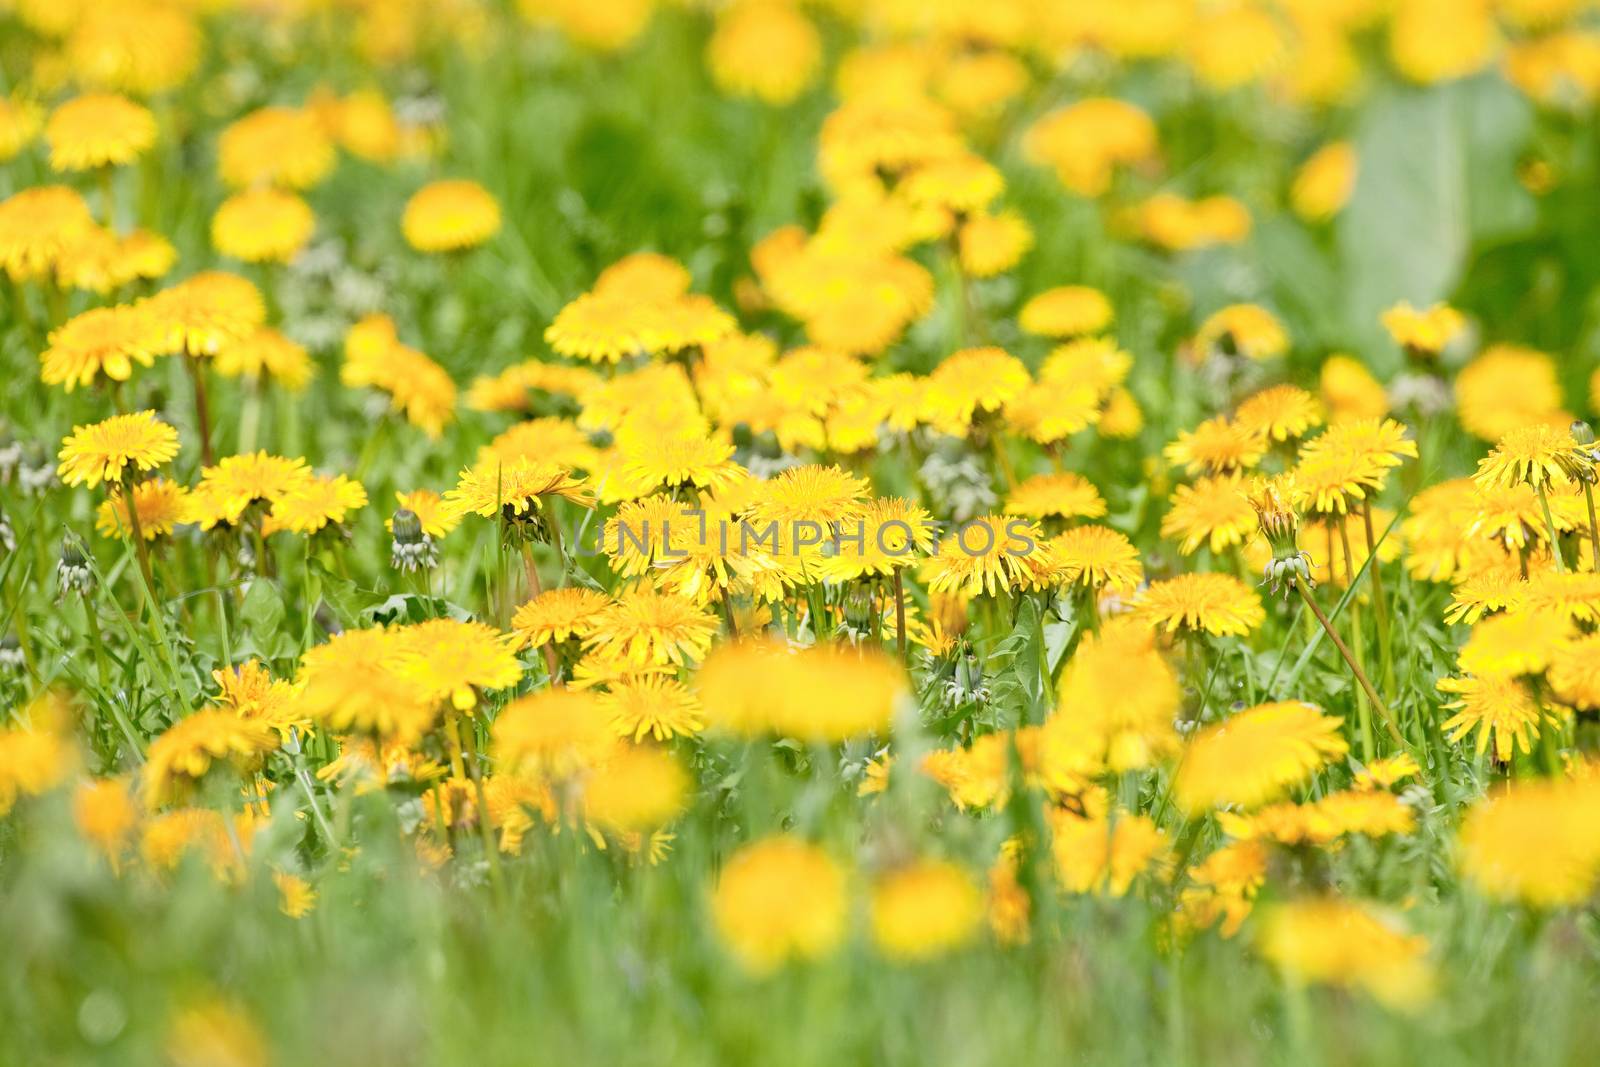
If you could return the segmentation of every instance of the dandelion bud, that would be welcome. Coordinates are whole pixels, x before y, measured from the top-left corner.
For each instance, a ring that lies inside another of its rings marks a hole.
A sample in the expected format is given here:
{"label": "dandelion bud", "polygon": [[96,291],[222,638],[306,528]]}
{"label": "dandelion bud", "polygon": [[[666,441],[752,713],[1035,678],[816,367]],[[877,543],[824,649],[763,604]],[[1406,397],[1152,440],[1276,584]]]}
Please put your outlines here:
{"label": "dandelion bud", "polygon": [[1595,432],[1588,422],[1581,420],[1576,420],[1571,424],[1570,433],[1574,440],[1581,446],[1588,447],[1594,445],[1596,440]]}
{"label": "dandelion bud", "polygon": [[432,569],[437,563],[437,556],[432,539],[424,530],[419,516],[413,510],[402,508],[395,512],[391,520],[392,541],[391,546],[391,561],[395,568],[408,573],[423,568]]}
{"label": "dandelion bud", "polygon": [[1265,565],[1262,584],[1286,596],[1295,582],[1303,582],[1308,588],[1315,585],[1309,558],[1297,545],[1298,517],[1292,504],[1293,484],[1286,476],[1272,479],[1258,478],[1250,489],[1249,500],[1257,515],[1260,530],[1272,549],[1273,558]]}
{"label": "dandelion bud", "polygon": [[954,674],[945,684],[945,697],[948,703],[957,707],[968,704],[988,702],[990,693],[986,685],[980,662],[969,643],[963,642],[961,651],[956,658]]}
{"label": "dandelion bud", "polygon": [[1256,513],[1260,530],[1271,546],[1276,558],[1298,554],[1298,517],[1291,504],[1292,487],[1281,479],[1257,479],[1249,495],[1250,502]]}
{"label": "dandelion bud", "polygon": [[69,536],[63,543],[62,551],[57,570],[58,585],[62,595],[73,591],[86,596],[93,586],[93,574],[80,541],[75,537]]}
{"label": "dandelion bud", "polygon": [[870,628],[873,616],[873,598],[870,588],[859,584],[849,589],[844,598],[844,613],[847,626],[853,631],[864,632]]}

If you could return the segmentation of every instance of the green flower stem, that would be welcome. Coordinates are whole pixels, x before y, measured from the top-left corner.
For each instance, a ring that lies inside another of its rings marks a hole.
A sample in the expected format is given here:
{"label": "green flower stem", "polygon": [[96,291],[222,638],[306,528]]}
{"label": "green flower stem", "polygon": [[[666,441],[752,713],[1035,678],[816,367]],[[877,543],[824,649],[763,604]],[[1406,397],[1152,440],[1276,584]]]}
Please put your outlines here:
{"label": "green flower stem", "polygon": [[1358,664],[1350,651],[1304,585],[1299,579],[1294,579],[1294,587],[1333,643],[1370,701],[1379,714],[1392,738],[1408,752],[1410,747],[1401,733],[1390,711],[1378,695],[1365,673]]}
{"label": "green flower stem", "polygon": [[902,662],[906,659],[907,651],[906,615],[904,585],[901,569],[897,567],[893,571],[893,583],[895,599],[896,638],[898,654]]}
{"label": "green flower stem", "polygon": [[1600,521],[1597,521],[1597,515],[1592,486],[1586,480],[1583,484],[1589,519],[1592,555],[1591,562],[1593,570],[1600,572]]}
{"label": "green flower stem", "polygon": [[1370,498],[1363,501],[1362,511],[1368,561],[1367,568],[1372,576],[1373,606],[1376,617],[1381,664],[1386,687],[1393,689],[1394,679],[1391,629],[1389,606],[1381,572],[1381,562],[1378,558]]}
{"label": "green flower stem", "polygon": [[[524,538],[521,543],[521,550],[529,589],[530,599],[536,598],[542,594],[542,588],[533,556],[530,542]],[[547,641],[540,646],[552,687],[561,686],[558,657],[553,643]]]}
{"label": "green flower stem", "polygon": [[[1369,763],[1374,755],[1374,744],[1371,725],[1371,711],[1364,693],[1357,691],[1357,707],[1363,759]],[[1355,663],[1365,670],[1365,637],[1362,625],[1359,598],[1353,598],[1349,605],[1349,618]],[[1354,589],[1356,577],[1356,568],[1346,522],[1341,518],[1332,520],[1337,525],[1344,558],[1346,579],[1349,586]]]}
{"label": "green flower stem", "polygon": [[480,758],[476,742],[476,725],[470,718],[461,723],[453,710],[446,724],[453,740],[458,734],[465,747],[467,765],[474,787],[478,811],[477,821],[485,852],[493,886],[497,896],[503,900],[505,892],[505,884],[498,847],[490,821]]}
{"label": "green flower stem", "polygon": [[1559,540],[1559,534],[1553,519],[1544,485],[1540,483],[1536,488],[1545,521],[1553,555],[1556,563],[1558,573],[1566,573],[1566,567]]}

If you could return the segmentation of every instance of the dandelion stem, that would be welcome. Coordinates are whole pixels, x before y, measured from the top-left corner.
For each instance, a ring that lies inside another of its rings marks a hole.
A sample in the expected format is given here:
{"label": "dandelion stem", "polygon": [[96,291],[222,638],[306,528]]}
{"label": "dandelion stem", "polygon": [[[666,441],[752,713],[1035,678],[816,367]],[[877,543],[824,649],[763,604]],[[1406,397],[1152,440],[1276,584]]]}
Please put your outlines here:
{"label": "dandelion stem", "polygon": [[907,643],[905,597],[903,579],[900,569],[896,567],[893,571],[893,582],[895,598],[896,636],[898,654],[901,660],[905,660],[907,653]]}
{"label": "dandelion stem", "polygon": [[478,824],[493,884],[497,897],[504,898],[505,886],[498,848],[490,821],[486,793],[476,740],[476,726],[470,719],[460,724],[453,712],[448,727],[453,733],[459,730],[466,749],[468,769],[473,782],[478,809]]}
{"label": "dandelion stem", "polygon": [[203,369],[197,359],[185,347],[184,362],[189,371],[193,381],[198,435],[201,447],[202,462],[204,466],[212,466],[214,462],[211,441],[209,407]]}
{"label": "dandelion stem", "polygon": [[1586,481],[1583,485],[1589,520],[1592,552],[1591,565],[1593,570],[1600,572],[1600,521],[1597,521],[1597,515],[1592,486]]}
{"label": "dandelion stem", "polygon": [[728,590],[724,588],[720,591],[721,601],[730,637],[734,639],[738,639],[738,631],[733,604]]}
{"label": "dandelion stem", "polygon": [[1380,561],[1378,557],[1370,499],[1365,499],[1362,510],[1368,562],[1367,566],[1372,578],[1373,606],[1376,617],[1381,660],[1386,686],[1393,687],[1393,661],[1391,645],[1391,624],[1386,593],[1381,573]]}
{"label": "dandelion stem", "polygon": [[[1371,714],[1365,695],[1357,692],[1357,709],[1364,761],[1370,762],[1374,754],[1373,738],[1371,727]],[[1351,637],[1354,648],[1355,662],[1364,668],[1365,664],[1364,632],[1362,626],[1359,599],[1353,597],[1349,605]],[[1347,523],[1341,518],[1330,521],[1337,525],[1344,558],[1347,584],[1354,590],[1356,579],[1356,568]]]}
{"label": "dandelion stem", "polygon": [[148,545],[144,537],[135,499],[133,479],[125,478],[122,485],[123,499],[128,518],[128,526],[144,585],[153,598],[155,586],[150,562]]}
{"label": "dandelion stem", "polygon": [[1392,738],[1403,747],[1409,748],[1392,715],[1373,687],[1364,672],[1357,664],[1349,649],[1334,628],[1301,581],[1297,577],[1294,581],[1294,587],[1332,641],[1359,684],[1378,712]]}
{"label": "dandelion stem", "polygon": [[[529,591],[530,599],[538,598],[543,592],[532,552],[530,543],[524,538],[521,548]],[[559,663],[556,651],[552,643],[546,640],[540,647],[547,669],[552,687],[560,687]]]}
{"label": "dandelion stem", "polygon": [[1536,488],[1545,521],[1553,555],[1557,568],[1558,573],[1566,573],[1566,566],[1560,543],[1559,537],[1549,505],[1546,491],[1544,486],[1541,482]]}

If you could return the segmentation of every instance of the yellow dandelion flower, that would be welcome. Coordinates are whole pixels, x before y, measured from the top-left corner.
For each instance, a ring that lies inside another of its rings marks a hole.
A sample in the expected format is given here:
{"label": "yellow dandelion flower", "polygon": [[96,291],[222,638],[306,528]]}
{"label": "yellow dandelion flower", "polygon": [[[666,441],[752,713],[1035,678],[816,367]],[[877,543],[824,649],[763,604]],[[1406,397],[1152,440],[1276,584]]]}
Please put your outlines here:
{"label": "yellow dandelion flower", "polygon": [[1256,592],[1229,574],[1201,573],[1183,575],[1152,583],[1135,601],[1136,612],[1151,625],[1169,632],[1206,633],[1218,636],[1246,636],[1265,619],[1265,610]]}
{"label": "yellow dandelion flower", "polygon": [[822,41],[812,22],[793,4],[782,0],[740,0],[718,12],[714,31],[707,47],[707,63],[717,87],[730,95],[751,96],[771,105],[783,105],[792,101],[814,82],[821,63]]}
{"label": "yellow dandelion flower", "polygon": [[548,590],[520,606],[510,621],[511,630],[518,637],[518,647],[535,647],[576,639],[580,641],[592,635],[599,623],[600,616],[610,604],[609,597],[593,590],[573,587]]}
{"label": "yellow dandelion flower", "polygon": [[893,869],[874,880],[870,900],[870,921],[874,941],[884,955],[895,960],[914,961],[935,958],[955,950],[974,938],[983,915],[982,897],[973,879],[964,869],[948,861],[926,859]]}
{"label": "yellow dandelion flower", "polygon": [[1377,419],[1387,414],[1389,408],[1387,396],[1383,387],[1360,361],[1348,356],[1331,355],[1324,363],[1319,376],[1319,394],[1331,422],[1336,424],[1357,419]]}
{"label": "yellow dandelion flower", "polygon": [[933,593],[961,593],[968,596],[993,595],[1003,589],[1034,590],[1053,584],[1059,577],[1058,568],[1041,530],[1033,522],[1017,517],[990,514],[977,517],[960,526],[940,544],[935,555],[923,561],[919,571]]}
{"label": "yellow dandelion flower", "polygon": [[149,471],[175,458],[178,452],[177,430],[158,419],[152,410],[115,416],[96,424],[77,427],[62,443],[58,474],[66,484],[94,487],[102,481],[117,482],[135,470]]}
{"label": "yellow dandelion flower", "polygon": [[290,918],[299,919],[309,914],[315,907],[318,895],[315,889],[305,879],[293,874],[281,871],[274,871],[272,877],[280,896],[279,907],[283,914]]}
{"label": "yellow dandelion flower", "polygon": [[129,0],[123,4],[87,4],[64,41],[64,58],[76,81],[84,85],[126,92],[140,97],[163,93],[183,83],[198,66],[203,37],[192,13],[181,7],[144,0]]}
{"label": "yellow dandelion flower", "polygon": [[344,525],[350,513],[364,507],[368,500],[365,489],[360,483],[341,474],[329,477],[312,477],[299,482],[276,498],[263,524],[263,533],[270,533],[279,529],[307,535],[314,534],[327,527]]}
{"label": "yellow dandelion flower", "polygon": [[268,187],[256,187],[235,194],[224,201],[212,218],[210,232],[212,244],[224,255],[252,263],[272,262],[285,263],[293,259],[309,241],[315,226],[315,218],[309,205],[294,193]]}
{"label": "yellow dandelion flower", "polygon": [[1107,510],[1105,502],[1097,488],[1085,478],[1073,472],[1052,472],[1033,476],[1018,484],[1009,494],[1003,511],[1009,515],[1019,515],[1035,519],[1056,518],[1103,518]]}
{"label": "yellow dandelion flower", "polygon": [[1149,766],[1178,749],[1178,736],[1172,724],[1181,705],[1181,692],[1176,674],[1156,647],[1149,630],[1124,617],[1108,621],[1099,632],[1087,635],[1070,660],[1061,679],[1057,708],[1042,730],[1041,745],[1048,754],[1057,736],[1097,765],[1103,765],[1118,773]]}
{"label": "yellow dandelion flower", "polygon": [[1475,750],[1480,756],[1493,744],[1495,761],[1508,764],[1517,750],[1532,752],[1534,742],[1544,725],[1556,723],[1555,717],[1540,704],[1526,683],[1511,677],[1493,676],[1444,678],[1437,682],[1437,689],[1458,698],[1444,706],[1457,713],[1441,724],[1452,742],[1476,732]]}
{"label": "yellow dandelion flower", "polygon": [[972,153],[961,154],[929,161],[912,172],[897,190],[918,207],[941,209],[958,214],[966,215],[982,212],[1005,190],[1005,180],[999,169],[980,156]]}
{"label": "yellow dandelion flower", "polygon": [[1592,780],[1544,780],[1511,782],[1474,806],[1465,816],[1458,834],[1458,851],[1462,873],[1488,897],[1545,908],[1579,905],[1592,896],[1600,879],[1600,791]]}
{"label": "yellow dandelion flower", "polygon": [[455,252],[481,245],[497,234],[501,226],[501,210],[495,198],[478,183],[468,180],[443,180],[427,184],[410,198],[405,207],[401,225],[406,241],[416,250],[430,253]]}
{"label": "yellow dandelion flower", "polygon": [[842,940],[846,931],[847,909],[844,872],[824,851],[795,837],[783,834],[749,844],[736,851],[724,866],[710,897],[711,914],[719,936],[744,966],[757,974],[773,971],[787,961],[817,959],[831,952]]}
{"label": "yellow dandelion flower", "polygon": [[1114,897],[1124,896],[1139,876],[1166,863],[1167,844],[1165,835],[1148,816],[1140,814],[1121,814],[1114,819],[1101,815],[1082,816],[1056,808],[1051,813],[1051,851],[1056,873],[1064,889],[1073,893],[1098,893]]}
{"label": "yellow dandelion flower", "polygon": [[1168,251],[1185,252],[1220,245],[1238,244],[1248,237],[1253,227],[1252,218],[1243,204],[1228,196],[1214,196],[1192,201],[1172,193],[1162,193],[1148,199],[1138,208],[1138,229],[1147,241]]}
{"label": "yellow dandelion flower", "polygon": [[944,359],[927,379],[924,418],[942,432],[963,436],[979,414],[999,411],[1022,394],[1030,384],[1030,375],[1020,360],[996,346],[962,349]]}
{"label": "yellow dandelion flower", "polygon": [[79,785],[73,794],[72,809],[74,825],[81,836],[99,849],[115,865],[119,864],[129,848],[138,820],[138,813],[126,783],[118,778],[91,779]]}
{"label": "yellow dandelion flower", "polygon": [[1198,733],[1188,745],[1180,763],[1174,783],[1174,797],[1184,810],[1194,813],[1226,805],[1252,809],[1274,799],[1333,760],[1344,756],[1349,747],[1340,735],[1342,722],[1306,702],[1291,701],[1258,705]]}
{"label": "yellow dandelion flower", "polygon": [[237,526],[248,508],[258,502],[272,503],[313,478],[303,459],[273,456],[262,450],[257,453],[224,457],[216,465],[202,469],[200,480],[192,494],[189,521],[196,521],[206,530],[221,524]]}
{"label": "yellow dandelion flower", "polygon": [[65,255],[82,241],[96,226],[86,203],[78,192],[65,186],[39,186],[21,190],[0,202],[0,264],[14,283],[43,277],[56,270]]}
{"label": "yellow dandelion flower", "polygon": [[902,498],[878,498],[869,502],[858,517],[841,523],[831,547],[835,550],[821,562],[821,575],[829,581],[847,581],[864,577],[887,575],[911,565],[931,548],[934,540],[934,522],[927,511],[912,501]]}
{"label": "yellow dandelion flower", "polygon": [[1419,1010],[1431,999],[1435,986],[1434,970],[1426,958],[1430,947],[1425,937],[1407,934],[1397,921],[1371,904],[1339,899],[1309,899],[1275,905],[1264,917],[1257,941],[1259,953],[1297,983],[1317,983],[1361,989],[1387,1007],[1408,1012]]}
{"label": "yellow dandelion flower", "polygon": [[1473,628],[1472,633],[1460,651],[1459,662],[1463,671],[1482,677],[1507,678],[1540,673],[1546,669],[1555,650],[1563,645],[1574,633],[1571,621],[1565,614],[1555,611],[1516,610],[1481,621]]}
{"label": "yellow dandelion flower", "polygon": [[1100,334],[1113,325],[1114,309],[1104,293],[1092,287],[1071,285],[1050,289],[1031,298],[1023,305],[1018,318],[1018,324],[1025,333],[1054,338],[1069,338]]}
{"label": "yellow dandelion flower", "polygon": [[446,506],[438,493],[427,489],[418,489],[408,493],[396,492],[396,500],[401,509],[409,510],[418,516],[424,533],[435,540],[442,539],[459,525],[461,517]]}
{"label": "yellow dandelion flower", "polygon": [[392,743],[411,744],[419,740],[437,719],[437,703],[425,699],[417,684],[402,676],[397,667],[404,644],[397,631],[378,628],[346,631],[305,652],[301,661],[299,708],[307,717],[334,731],[358,731]]}
{"label": "yellow dandelion flower", "polygon": [[32,141],[39,131],[42,119],[41,111],[38,105],[22,96],[13,94],[5,97],[0,97],[0,162],[8,161],[15,157]]}
{"label": "yellow dandelion flower", "polygon": [[305,347],[272,328],[264,327],[243,338],[227,344],[217,352],[213,362],[214,369],[223,377],[238,377],[255,384],[269,377],[291,391],[300,392],[308,384],[316,369]]}
{"label": "yellow dandelion flower", "polygon": [[523,673],[514,653],[515,639],[485,624],[442,617],[395,631],[394,671],[416,688],[419,699],[436,704],[448,700],[457,711],[471,711],[478,702],[478,691],[506,689],[518,683]]}
{"label": "yellow dandelion flower", "polygon": [[1547,354],[1528,348],[1511,345],[1493,345],[1460,372],[1454,386],[1458,417],[1464,429],[1482,440],[1497,442],[1513,431],[1531,424],[1542,423],[1561,428],[1571,423],[1571,416],[1563,408],[1563,396],[1554,361]]}
{"label": "yellow dandelion flower", "polygon": [[1062,583],[1069,585],[1079,584],[1096,593],[1103,589],[1124,594],[1133,593],[1144,579],[1144,572],[1139,552],[1124,534],[1101,525],[1087,524],[1073,527],[1053,539],[1048,546],[1060,571]]}
{"label": "yellow dandelion flower", "polygon": [[1547,678],[1556,697],[1569,705],[1589,711],[1600,709],[1600,636],[1590,634],[1565,644],[1556,651],[1550,663]]}
{"label": "yellow dandelion flower", "polygon": [[147,802],[153,807],[183,798],[216,764],[229,764],[242,773],[259,765],[267,753],[278,747],[277,736],[265,724],[240,717],[230,709],[208,708],[180,720],[152,742],[142,773]]}
{"label": "yellow dandelion flower", "polygon": [[1309,393],[1293,385],[1280,385],[1257,392],[1242,402],[1235,412],[1235,421],[1245,429],[1262,434],[1271,440],[1281,442],[1300,438],[1310,429],[1320,426],[1323,421],[1320,403]]}
{"label": "yellow dandelion flower", "polygon": [[50,334],[47,349],[41,355],[41,380],[47,384],[61,385],[69,394],[79,386],[88,386],[101,376],[115,382],[127,381],[131,376],[134,362],[149,368],[154,362],[154,340],[149,320],[141,309],[129,305],[89,309],[73,317]]}
{"label": "yellow dandelion flower", "polygon": [[1024,218],[1016,211],[1004,211],[993,214],[981,213],[972,215],[962,223],[957,236],[959,260],[964,273],[976,278],[992,277],[1014,268],[1034,243],[1033,231]]}
{"label": "yellow dandelion flower", "polygon": [[617,751],[619,741],[596,694],[582,689],[547,689],[513,700],[500,711],[492,726],[492,751],[498,766],[552,780],[564,779],[598,765]]}
{"label": "yellow dandelion flower", "polygon": [[213,356],[224,347],[249,337],[263,326],[266,314],[265,303],[260,291],[249,281],[237,275],[219,271],[208,271],[166,288],[142,303],[155,329],[161,351],[196,357]]}
{"label": "yellow dandelion flower", "polygon": [[211,677],[220,689],[214,701],[218,706],[232,710],[241,717],[265,723],[286,740],[293,729],[304,729],[310,721],[301,715],[298,702],[301,687],[291,682],[273,679],[259,660],[251,659],[237,667],[214,670]]}
{"label": "yellow dandelion flower", "polygon": [[502,512],[514,517],[531,517],[544,506],[542,498],[546,496],[560,496],[578,503],[588,504],[587,490],[583,480],[566,468],[532,462],[521,458],[510,464],[499,463],[462,469],[456,487],[444,494],[442,505],[447,513],[457,517],[469,514],[492,517]]}
{"label": "yellow dandelion flower", "polygon": [[689,688],[674,679],[657,675],[646,675],[619,682],[598,697],[601,707],[609,714],[611,727],[617,735],[637,743],[647,738],[663,742],[676,737],[694,736],[705,728],[704,712],[697,697]]}
{"label": "yellow dandelion flower", "polygon": [[[136,509],[139,528],[145,540],[153,540],[172,533],[176,525],[188,521],[190,505],[187,488],[159,477],[152,477],[136,483],[133,489],[133,502]],[[130,531],[126,500],[122,491],[112,492],[97,508],[96,529],[106,538],[120,538]]]}
{"label": "yellow dandelion flower", "polygon": [[773,735],[820,743],[835,743],[859,737],[886,734],[899,704],[907,697],[909,683],[901,666],[879,651],[824,644],[794,651],[772,641],[748,640],[719,645],[709,656],[691,681],[711,727],[746,737]]}
{"label": "yellow dandelion flower", "polygon": [[271,1062],[269,1042],[248,1014],[241,1007],[220,998],[208,997],[183,1006],[172,1019],[165,1041],[166,1059],[175,1067],[266,1067]]}
{"label": "yellow dandelion flower", "polygon": [[1480,461],[1474,479],[1481,488],[1501,487],[1505,488],[1524,483],[1538,489],[1553,485],[1563,485],[1589,468],[1593,464],[1566,427],[1537,423],[1515,428],[1505,434],[1489,455]]}
{"label": "yellow dandelion flower", "polygon": [[224,129],[218,141],[218,165],[221,178],[230,187],[241,189],[264,185],[272,185],[295,190],[310,188],[323,180],[332,169],[336,161],[334,146],[323,125],[312,111],[278,105],[261,108],[237,120]]}
{"label": "yellow dandelion flower", "polygon": [[1256,530],[1258,518],[1247,494],[1244,475],[1236,473],[1198,479],[1194,485],[1180,485],[1174,490],[1168,511],[1161,520],[1161,536],[1179,540],[1179,551],[1190,556],[1204,543],[1215,556],[1246,544]]}
{"label": "yellow dandelion flower", "polygon": [[1188,474],[1223,474],[1252,468],[1258,465],[1266,453],[1268,442],[1265,434],[1222,416],[1216,416],[1203,422],[1192,431],[1182,431],[1176,440],[1165,447],[1163,454],[1171,465],[1184,467]]}
{"label": "yellow dandelion flower", "polygon": [[1290,343],[1284,327],[1270,311],[1255,304],[1236,304],[1225,307],[1210,315],[1202,323],[1193,342],[1200,354],[1218,350],[1231,354],[1237,354],[1253,360],[1265,360],[1282,356],[1288,351]]}
{"label": "yellow dandelion flower", "polygon": [[1108,190],[1116,168],[1140,165],[1156,156],[1158,145],[1156,125],[1147,113],[1127,101],[1109,98],[1087,98],[1044,115],[1025,131],[1022,144],[1024,155],[1031,162],[1052,167],[1062,184],[1082,197],[1098,197]]}
{"label": "yellow dandelion flower", "polygon": [[1435,357],[1465,329],[1466,323],[1460,312],[1441,302],[1421,311],[1405,301],[1385,311],[1381,317],[1382,324],[1397,344],[1418,355]]}
{"label": "yellow dandelion flower", "polygon": [[91,93],[73,98],[53,110],[43,132],[50,151],[50,165],[56,172],[73,172],[126,164],[135,160],[153,145],[157,130],[153,114],[145,107],[117,94]]}
{"label": "yellow dandelion flower", "polygon": [[1353,145],[1345,140],[1322,146],[1300,166],[1290,190],[1290,201],[1295,213],[1308,222],[1323,222],[1337,215],[1348,202],[1355,189],[1358,172],[1358,158]]}
{"label": "yellow dandelion flower", "polygon": [[645,744],[633,744],[620,747],[584,780],[581,800],[584,818],[592,824],[616,833],[635,833],[656,830],[681,814],[690,799],[691,780],[680,761],[665,749]]}
{"label": "yellow dandelion flower", "polygon": [[585,640],[585,649],[605,655],[614,654],[625,662],[644,667],[671,664],[682,666],[695,663],[704,657],[720,627],[716,616],[691,601],[645,588],[625,594],[599,615],[594,632]]}

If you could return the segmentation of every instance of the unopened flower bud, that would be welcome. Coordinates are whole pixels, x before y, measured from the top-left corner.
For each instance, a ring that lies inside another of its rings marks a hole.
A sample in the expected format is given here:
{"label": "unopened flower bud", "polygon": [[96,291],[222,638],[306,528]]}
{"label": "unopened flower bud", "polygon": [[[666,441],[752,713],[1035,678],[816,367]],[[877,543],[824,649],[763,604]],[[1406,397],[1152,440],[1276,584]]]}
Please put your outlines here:
{"label": "unopened flower bud", "polygon": [[1596,440],[1595,432],[1590,424],[1582,420],[1576,420],[1571,424],[1570,433],[1574,440],[1581,446],[1588,447],[1594,445]]}
{"label": "unopened flower bud", "polygon": [[871,626],[873,615],[873,597],[869,587],[858,584],[848,589],[844,601],[844,613],[847,626],[852,630],[858,632],[866,632]]}
{"label": "unopened flower bud", "polygon": [[88,595],[93,585],[93,573],[81,543],[76,537],[69,536],[63,543],[62,551],[57,570],[58,583],[61,593],[76,592],[82,595]]}
{"label": "unopened flower bud", "polygon": [[410,572],[423,568],[432,569],[437,563],[437,556],[432,539],[423,528],[420,518],[413,510],[402,508],[395,512],[391,520],[392,541],[391,546],[391,560],[394,567],[405,572]]}

